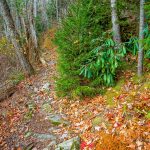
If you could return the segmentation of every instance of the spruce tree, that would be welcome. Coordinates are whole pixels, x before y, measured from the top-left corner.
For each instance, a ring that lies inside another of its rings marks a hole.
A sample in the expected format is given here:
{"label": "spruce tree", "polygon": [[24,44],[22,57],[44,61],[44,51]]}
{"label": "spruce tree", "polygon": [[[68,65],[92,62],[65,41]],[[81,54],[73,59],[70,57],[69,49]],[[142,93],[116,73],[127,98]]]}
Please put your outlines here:
{"label": "spruce tree", "polygon": [[89,53],[93,48],[91,44],[90,44],[93,38],[94,39],[101,35],[102,33],[110,28],[111,14],[110,15],[109,3],[108,3],[104,0],[77,0],[75,3],[70,6],[69,12],[67,17],[63,20],[62,25],[58,32],[57,32],[55,41],[58,46],[58,50],[59,58],[58,63],[59,77],[56,82],[57,86],[57,92],[59,96],[63,96],[67,95],[72,96],[92,95],[96,92],[94,88],[93,87],[89,85],[91,81],[90,82],[87,78],[86,80],[82,77],[79,75],[81,70],[80,70],[83,63],[87,60]]}

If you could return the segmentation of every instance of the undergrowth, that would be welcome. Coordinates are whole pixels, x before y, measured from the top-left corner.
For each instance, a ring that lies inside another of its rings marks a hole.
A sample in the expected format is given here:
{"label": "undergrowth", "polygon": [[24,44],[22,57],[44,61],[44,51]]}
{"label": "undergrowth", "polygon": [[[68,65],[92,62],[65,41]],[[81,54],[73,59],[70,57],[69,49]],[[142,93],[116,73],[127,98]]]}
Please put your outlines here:
{"label": "undergrowth", "polygon": [[9,76],[9,80],[11,80],[14,84],[18,84],[19,83],[23,80],[25,79],[25,77],[24,73],[20,70],[17,70],[17,69],[13,71]]}

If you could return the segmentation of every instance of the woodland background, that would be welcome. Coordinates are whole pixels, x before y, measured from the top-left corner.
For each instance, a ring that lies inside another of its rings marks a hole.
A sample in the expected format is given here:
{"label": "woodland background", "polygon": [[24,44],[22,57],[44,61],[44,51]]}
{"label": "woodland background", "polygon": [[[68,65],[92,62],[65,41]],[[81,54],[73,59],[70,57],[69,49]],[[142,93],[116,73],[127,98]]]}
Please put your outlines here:
{"label": "woodland background", "polygon": [[[75,136],[79,136],[81,140],[79,144],[80,149],[116,149],[120,150],[127,149],[144,149],[148,150],[150,146],[149,128],[150,124],[150,73],[150,33],[149,29],[150,19],[150,2],[147,0],[0,0],[0,102],[1,111],[0,116],[1,133],[0,144],[7,149],[26,149],[31,141],[34,141],[32,146],[42,150],[47,145],[48,141],[44,142],[38,141],[29,130],[25,132],[20,126],[21,124],[34,132],[44,132],[49,133],[48,128],[57,124],[60,132],[54,137],[58,140],[47,139],[54,143],[51,148],[52,149],[62,142]],[[57,122],[49,124],[44,122],[48,115],[54,115],[59,121],[63,118],[70,123],[66,125],[64,122]],[[67,138],[60,140],[59,136],[66,134],[67,131]],[[17,145],[14,139],[10,139],[14,133],[17,137]],[[23,135],[18,136],[22,130]],[[57,127],[53,127],[55,132]],[[23,148],[19,144],[23,143]],[[44,121],[41,124],[40,119]],[[28,121],[29,125],[25,124]]]}

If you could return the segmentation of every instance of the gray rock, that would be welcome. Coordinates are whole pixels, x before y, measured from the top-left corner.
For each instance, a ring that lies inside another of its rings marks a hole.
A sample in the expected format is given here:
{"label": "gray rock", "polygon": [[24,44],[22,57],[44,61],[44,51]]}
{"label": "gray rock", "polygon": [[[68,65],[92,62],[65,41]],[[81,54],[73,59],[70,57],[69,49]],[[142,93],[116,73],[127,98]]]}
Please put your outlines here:
{"label": "gray rock", "polygon": [[48,65],[52,65],[56,64],[56,62],[52,60],[53,61],[49,61],[48,64]]}
{"label": "gray rock", "polygon": [[42,91],[46,90],[49,91],[50,89],[50,83],[45,83],[42,88]]}
{"label": "gray rock", "polygon": [[63,140],[68,137],[69,137],[69,135],[68,131],[65,131],[60,137],[60,139],[64,139]]}
{"label": "gray rock", "polygon": [[38,92],[38,88],[35,87],[34,90],[35,94],[36,93]]}
{"label": "gray rock", "polygon": [[54,148],[56,145],[56,141],[54,140],[55,141],[51,141],[46,148],[42,149],[45,150],[50,150],[54,149]]}
{"label": "gray rock", "polygon": [[69,122],[64,120],[61,115],[57,114],[54,114],[47,116],[47,119],[54,125],[58,125],[62,124],[67,125],[69,124]]}
{"label": "gray rock", "polygon": [[75,150],[79,150],[80,140],[80,138],[79,137],[75,137],[71,139],[57,145],[57,148],[54,150],[60,150],[62,148],[64,150],[72,150],[70,149]]}
{"label": "gray rock", "polygon": [[47,140],[48,139],[53,140],[57,139],[55,138],[57,137],[51,134],[43,134],[35,133],[33,136],[38,139]]}
{"label": "gray rock", "polygon": [[53,98],[49,97],[47,101],[48,103],[49,101],[49,103],[53,101]]}
{"label": "gray rock", "polygon": [[64,134],[59,138],[64,139],[68,137],[68,133],[64,133]]}
{"label": "gray rock", "polygon": [[50,150],[48,148],[44,148],[43,150]]}
{"label": "gray rock", "polygon": [[35,146],[32,150],[38,150]]}
{"label": "gray rock", "polygon": [[52,146],[56,146],[56,141],[53,141],[49,143],[48,148],[50,148]]}
{"label": "gray rock", "polygon": [[54,126],[50,128],[49,127],[48,131],[51,132],[55,130],[60,130],[60,128],[56,126]]}

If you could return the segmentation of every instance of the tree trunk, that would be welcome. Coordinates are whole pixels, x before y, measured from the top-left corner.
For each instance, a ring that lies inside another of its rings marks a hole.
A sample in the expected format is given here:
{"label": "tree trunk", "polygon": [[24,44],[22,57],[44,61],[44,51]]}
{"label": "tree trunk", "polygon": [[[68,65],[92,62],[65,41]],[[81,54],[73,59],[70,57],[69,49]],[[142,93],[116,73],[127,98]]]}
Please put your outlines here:
{"label": "tree trunk", "polygon": [[3,24],[4,28],[4,32],[6,37],[9,42],[10,42],[11,38],[10,40],[10,37],[7,26],[5,22],[5,20]]}
{"label": "tree trunk", "polygon": [[11,39],[11,41],[14,46],[16,54],[23,68],[24,72],[28,75],[34,74],[33,73],[34,71],[32,66],[31,65],[27,60],[23,53],[21,46],[19,42],[19,38],[18,34],[16,30],[15,24],[13,20],[12,15],[11,15],[9,7],[6,0],[0,0],[0,4],[2,12],[2,15],[5,21],[8,28]]}
{"label": "tree trunk", "polygon": [[58,23],[59,21],[59,9],[58,4],[58,0],[55,0],[56,13],[56,19]]}
{"label": "tree trunk", "polygon": [[118,42],[116,43],[121,43],[121,42],[120,27],[118,22],[118,18],[116,8],[116,0],[111,0],[111,5],[112,15],[111,13],[112,19],[112,25],[113,37],[114,41]]}
{"label": "tree trunk", "polygon": [[42,0],[40,1],[41,7],[42,21],[43,27],[44,25],[44,30],[47,30],[49,26],[47,13],[46,9],[47,11],[46,4],[47,3],[46,0]]}
{"label": "tree trunk", "polygon": [[140,0],[140,17],[139,32],[139,45],[138,60],[138,76],[142,76],[143,70],[143,58],[144,57],[143,54],[144,56],[143,52],[144,54],[143,49],[143,44],[142,44],[144,37],[144,32],[143,34],[144,28],[144,6],[145,0]]}
{"label": "tree trunk", "polygon": [[28,5],[28,9],[27,7],[28,11],[28,20],[30,33],[33,45],[35,46],[33,47],[37,49],[38,47],[38,43],[35,29],[33,19],[33,1],[31,0],[29,0]]}
{"label": "tree trunk", "polygon": [[23,34],[24,38],[25,36],[26,43],[28,43],[27,36],[27,31],[24,17],[22,16],[24,15],[20,15],[21,26]]}
{"label": "tree trunk", "polygon": [[16,30],[18,33],[20,37],[22,37],[21,33],[21,29],[20,26],[21,28],[20,23],[20,19],[18,14],[19,14],[18,10],[16,9],[18,9],[16,5],[16,2],[14,0],[10,0],[10,3],[8,3],[9,9],[10,7],[10,12],[14,22]]}
{"label": "tree trunk", "polygon": [[37,0],[34,0],[33,4],[34,2],[33,7],[33,13],[35,19],[37,16]]}
{"label": "tree trunk", "polygon": [[33,60],[39,62],[39,58],[38,45],[38,41],[36,33],[34,20],[33,11],[33,0],[29,0],[27,6],[28,6],[27,9],[28,23],[29,27],[28,25],[29,30],[29,34],[31,38],[32,47],[31,48],[32,51],[31,52],[32,55],[31,56]]}

